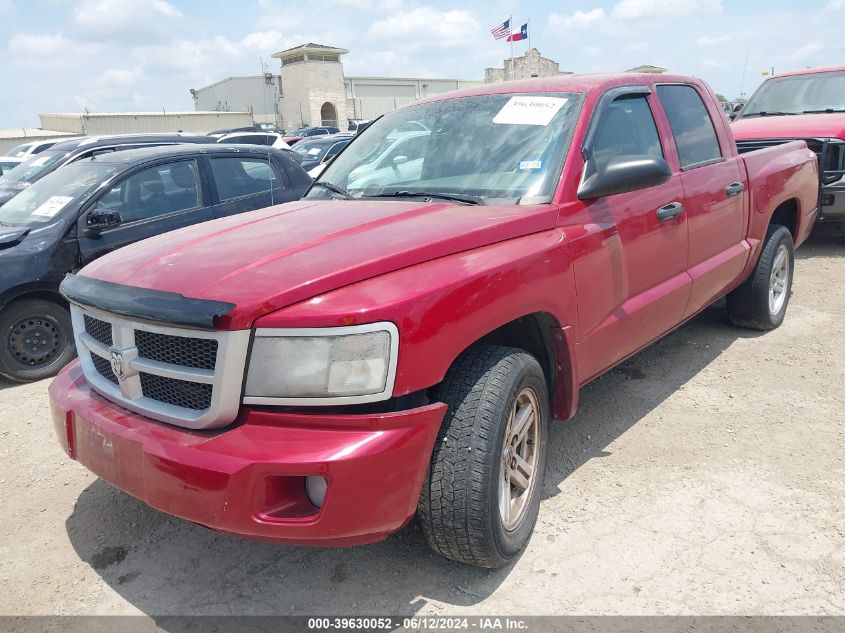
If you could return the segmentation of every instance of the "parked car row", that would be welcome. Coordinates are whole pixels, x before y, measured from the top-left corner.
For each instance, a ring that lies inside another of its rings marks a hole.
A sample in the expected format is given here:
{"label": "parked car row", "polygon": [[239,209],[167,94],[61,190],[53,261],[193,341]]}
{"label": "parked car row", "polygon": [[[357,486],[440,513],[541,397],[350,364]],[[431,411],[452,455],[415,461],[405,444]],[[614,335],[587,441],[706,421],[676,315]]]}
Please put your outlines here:
{"label": "parked car row", "polygon": [[51,376],[75,356],[75,347],[66,303],[57,292],[64,275],[121,246],[196,223],[299,199],[311,184],[311,179],[298,164],[299,155],[287,150],[251,145],[208,144],[208,137],[156,136],[98,137],[63,142],[23,162],[0,180],[0,191],[6,192],[0,211],[0,332],[0,374],[22,382]]}

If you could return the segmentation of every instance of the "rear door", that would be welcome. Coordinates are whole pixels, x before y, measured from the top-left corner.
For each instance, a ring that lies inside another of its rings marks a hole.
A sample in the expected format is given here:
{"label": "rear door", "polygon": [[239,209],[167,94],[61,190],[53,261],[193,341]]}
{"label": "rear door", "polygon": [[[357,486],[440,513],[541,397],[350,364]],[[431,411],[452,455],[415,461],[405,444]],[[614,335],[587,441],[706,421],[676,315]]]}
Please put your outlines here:
{"label": "rear door", "polygon": [[[204,188],[197,161],[193,159],[181,159],[164,162],[132,172],[119,180],[107,191],[103,192],[84,209],[79,220],[78,240],[83,265],[108,252],[143,239],[214,218],[213,211],[208,201],[208,191]],[[87,215],[96,208],[109,208],[119,212],[123,223],[118,227],[93,235],[87,233]]]}
{"label": "rear door", "polygon": [[[583,211],[564,220],[589,229],[572,241],[579,316],[579,367],[584,379],[589,379],[653,341],[681,321],[691,286],[686,270],[688,242],[687,219],[679,169],[668,134],[655,97],[648,87],[613,88],[602,97],[592,117],[584,148],[600,168],[616,155],[646,155],[665,158],[673,171],[669,181],[657,186],[585,201]],[[665,207],[673,212],[667,216],[658,212]]]}
{"label": "rear door", "polygon": [[737,277],[745,264],[750,248],[745,240],[747,227],[747,195],[743,195],[744,175],[741,161],[727,132],[722,115],[709,95],[701,93],[698,87],[690,84],[663,84],[656,87],[657,95],[668,119],[679,157],[689,233],[688,271],[692,279],[692,288],[685,315],[694,314],[717,299],[730,281]]}
{"label": "rear door", "polygon": [[270,157],[261,157],[257,154],[233,156],[210,156],[208,160],[212,177],[212,184],[217,202],[214,206],[214,217],[223,217],[287,202],[298,198],[285,172]]}

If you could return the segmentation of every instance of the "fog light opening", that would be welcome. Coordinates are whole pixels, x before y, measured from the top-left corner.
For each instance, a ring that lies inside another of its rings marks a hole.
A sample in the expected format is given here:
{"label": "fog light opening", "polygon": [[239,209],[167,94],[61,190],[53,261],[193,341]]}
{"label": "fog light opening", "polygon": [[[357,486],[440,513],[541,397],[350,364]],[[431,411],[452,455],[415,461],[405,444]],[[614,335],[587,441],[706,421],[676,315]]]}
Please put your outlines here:
{"label": "fog light opening", "polygon": [[835,202],[835,196],[832,194],[822,194],[822,206],[833,206]]}
{"label": "fog light opening", "polygon": [[310,501],[318,508],[322,507],[327,489],[327,481],[321,476],[308,476],[305,480],[306,493]]}

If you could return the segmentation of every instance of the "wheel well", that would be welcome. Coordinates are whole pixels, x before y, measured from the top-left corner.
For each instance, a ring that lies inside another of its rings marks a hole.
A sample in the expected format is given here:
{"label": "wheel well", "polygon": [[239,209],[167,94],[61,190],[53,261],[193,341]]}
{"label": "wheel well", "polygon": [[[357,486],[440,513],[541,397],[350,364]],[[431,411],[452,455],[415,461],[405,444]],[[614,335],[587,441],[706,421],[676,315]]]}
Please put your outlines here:
{"label": "wheel well", "polygon": [[797,239],[798,223],[798,202],[794,199],[790,199],[780,204],[774,211],[770,220],[770,225],[777,225],[786,226],[792,235],[794,241]]}
{"label": "wheel well", "polygon": [[541,312],[526,315],[503,325],[476,341],[473,345],[480,343],[516,347],[524,350],[534,356],[540,364],[546,379],[550,396],[554,393],[556,372],[553,370],[556,366],[554,343],[552,339],[552,328],[559,327],[557,320],[550,314]]}
{"label": "wheel well", "polygon": [[2,309],[18,301],[25,300],[32,300],[32,299],[49,301],[63,307],[68,308],[68,303],[58,292],[46,290],[26,290],[18,294],[14,294],[6,298],[0,307]]}

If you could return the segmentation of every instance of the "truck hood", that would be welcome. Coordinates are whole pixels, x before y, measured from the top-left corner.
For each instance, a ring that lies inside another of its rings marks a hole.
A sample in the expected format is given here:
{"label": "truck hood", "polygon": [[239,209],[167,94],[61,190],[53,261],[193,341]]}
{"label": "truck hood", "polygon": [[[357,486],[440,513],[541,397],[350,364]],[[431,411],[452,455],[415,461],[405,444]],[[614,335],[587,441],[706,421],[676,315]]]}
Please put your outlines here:
{"label": "truck hood", "polygon": [[804,137],[845,139],[845,113],[835,113],[825,114],[808,114],[742,118],[733,122],[731,126],[734,136],[738,140],[746,140],[776,138],[804,138]]}
{"label": "truck hood", "polygon": [[388,201],[302,200],[178,230],[131,245],[95,261],[80,272],[84,276],[132,286],[179,293],[189,297],[230,302],[237,306],[219,325],[232,329],[248,327],[254,319],[273,311],[356,282],[444,256],[555,227],[557,209],[551,205],[523,206],[481,206],[419,201]]}

